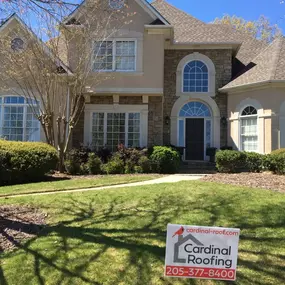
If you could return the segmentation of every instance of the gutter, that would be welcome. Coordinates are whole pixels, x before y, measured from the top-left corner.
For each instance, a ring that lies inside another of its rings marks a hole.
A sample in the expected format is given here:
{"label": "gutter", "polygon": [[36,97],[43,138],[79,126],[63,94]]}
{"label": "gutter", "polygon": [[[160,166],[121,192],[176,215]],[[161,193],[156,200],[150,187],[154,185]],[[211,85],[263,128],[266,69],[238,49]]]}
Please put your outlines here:
{"label": "gutter", "polygon": [[232,87],[225,88],[225,87],[219,89],[220,92],[224,93],[228,93],[228,91],[239,89],[243,89],[247,88],[254,87],[261,85],[271,84],[276,83],[283,83],[285,86],[285,80],[267,80],[259,82],[258,82],[246,84],[236,86]]}

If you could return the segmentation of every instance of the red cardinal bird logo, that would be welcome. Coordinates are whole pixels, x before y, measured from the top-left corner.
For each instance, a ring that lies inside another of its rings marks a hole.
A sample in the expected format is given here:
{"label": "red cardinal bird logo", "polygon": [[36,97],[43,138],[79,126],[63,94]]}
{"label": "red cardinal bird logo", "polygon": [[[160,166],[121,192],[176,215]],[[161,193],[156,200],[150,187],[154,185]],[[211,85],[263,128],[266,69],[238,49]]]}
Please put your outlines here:
{"label": "red cardinal bird logo", "polygon": [[184,232],[184,228],[182,225],[181,228],[174,233],[172,237],[172,238],[176,236],[177,234],[179,236],[183,234]]}

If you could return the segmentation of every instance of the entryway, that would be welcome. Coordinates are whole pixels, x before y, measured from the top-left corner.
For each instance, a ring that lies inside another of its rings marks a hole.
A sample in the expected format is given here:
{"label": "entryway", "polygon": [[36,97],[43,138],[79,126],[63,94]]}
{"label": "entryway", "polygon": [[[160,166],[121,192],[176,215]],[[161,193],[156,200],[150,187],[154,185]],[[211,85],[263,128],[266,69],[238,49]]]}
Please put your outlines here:
{"label": "entryway", "polygon": [[204,160],[205,151],[204,144],[205,146],[204,129],[204,119],[202,118],[187,118],[186,121],[186,125],[185,146],[185,160],[189,161],[192,160]]}

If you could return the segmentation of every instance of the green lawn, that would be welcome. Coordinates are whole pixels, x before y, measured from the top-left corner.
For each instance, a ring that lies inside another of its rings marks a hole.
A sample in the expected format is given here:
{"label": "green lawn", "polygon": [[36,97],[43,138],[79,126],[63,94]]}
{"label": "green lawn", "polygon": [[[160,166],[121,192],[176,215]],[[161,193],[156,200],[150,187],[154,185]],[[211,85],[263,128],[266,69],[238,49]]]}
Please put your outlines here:
{"label": "green lawn", "polygon": [[[39,207],[49,214],[49,224],[39,237],[29,241],[20,249],[2,256],[2,272],[0,269],[0,284],[9,285],[60,284],[65,285],[80,284],[111,285],[153,285],[212,284],[269,285],[285,284],[285,195],[281,193],[202,182],[188,182],[172,184],[152,185],[141,187],[68,194],[60,193],[47,196],[35,196],[0,200],[0,203],[25,204]],[[230,282],[172,279],[163,277],[165,246],[165,232],[167,223],[232,227],[241,228],[237,282]]]}
{"label": "green lawn", "polygon": [[47,182],[24,184],[9,186],[0,187],[0,197],[16,194],[21,194],[42,192],[55,191],[59,191],[77,189],[90,188],[94,187],[107,186],[119,184],[129,183],[142,181],[149,180],[161,177],[161,175],[141,175],[113,175],[99,176],[96,178],[76,179]]}

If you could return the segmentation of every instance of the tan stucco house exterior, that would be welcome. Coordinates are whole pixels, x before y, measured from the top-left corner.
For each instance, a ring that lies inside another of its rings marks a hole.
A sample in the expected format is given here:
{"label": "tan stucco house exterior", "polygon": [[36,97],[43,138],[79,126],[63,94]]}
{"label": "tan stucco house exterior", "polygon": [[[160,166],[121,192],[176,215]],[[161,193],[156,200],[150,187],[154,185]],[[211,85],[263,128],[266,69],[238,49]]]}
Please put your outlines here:
{"label": "tan stucco house exterior", "polygon": [[[205,150],[209,147],[231,146],[235,149],[263,153],[268,153],[285,145],[285,39],[279,38],[269,45],[246,34],[235,30],[228,26],[204,23],[162,0],[156,0],[150,4],[145,0],[101,0],[110,2],[110,9],[115,5],[116,9],[125,9],[124,4],[128,3],[128,9],[136,12],[134,19],[105,42],[95,48],[97,53],[106,52],[108,45],[112,46],[108,55],[109,61],[94,62],[93,72],[112,72],[112,78],[105,80],[96,87],[92,87],[92,75],[86,90],[86,103],[84,111],[73,133],[72,143],[74,147],[84,144],[96,148],[107,147],[114,150],[120,142],[129,147],[143,147],[157,145],[173,145],[185,148],[183,159],[187,161],[199,161],[208,160]],[[15,106],[24,106],[24,102],[11,99],[9,94],[0,94],[0,136],[6,135],[3,131],[7,125],[4,120],[9,120],[8,107]],[[82,20],[79,7],[65,20],[64,24]],[[11,19],[2,24],[0,31],[10,23]],[[21,140],[21,136],[11,135],[11,139]],[[26,120],[27,113],[23,112],[21,119]],[[43,139],[40,135],[30,139]],[[72,54],[72,45],[67,54]],[[68,67],[72,72],[72,64]]]}

